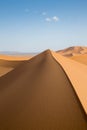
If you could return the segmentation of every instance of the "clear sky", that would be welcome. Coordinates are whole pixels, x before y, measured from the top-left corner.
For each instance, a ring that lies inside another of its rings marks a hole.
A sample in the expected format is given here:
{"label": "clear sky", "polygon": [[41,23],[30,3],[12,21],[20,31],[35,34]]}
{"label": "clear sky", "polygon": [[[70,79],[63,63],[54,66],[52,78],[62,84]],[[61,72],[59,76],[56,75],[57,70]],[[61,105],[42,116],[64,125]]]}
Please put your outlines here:
{"label": "clear sky", "polygon": [[30,52],[37,52],[42,51],[49,48],[49,49],[56,50],[62,49],[71,46],[79,45],[82,46],[87,46],[87,0],[0,0],[0,51],[9,51]]}

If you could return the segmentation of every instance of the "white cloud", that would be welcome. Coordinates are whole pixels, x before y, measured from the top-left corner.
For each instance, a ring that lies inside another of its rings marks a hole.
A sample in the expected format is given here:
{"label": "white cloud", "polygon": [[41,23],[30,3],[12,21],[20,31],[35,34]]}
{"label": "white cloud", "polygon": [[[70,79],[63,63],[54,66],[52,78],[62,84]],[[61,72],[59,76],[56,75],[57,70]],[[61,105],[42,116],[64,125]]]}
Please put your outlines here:
{"label": "white cloud", "polygon": [[52,21],[51,18],[49,18],[49,17],[45,19],[47,22],[51,22]]}
{"label": "white cloud", "polygon": [[45,20],[48,22],[58,22],[59,20],[60,19],[56,16],[52,16],[54,17],[47,17]]}
{"label": "white cloud", "polygon": [[27,9],[26,7],[25,12],[28,13],[29,11],[28,7]]}
{"label": "white cloud", "polygon": [[45,15],[48,13],[44,12],[41,14],[45,16]]}
{"label": "white cloud", "polygon": [[59,20],[60,19],[56,16],[53,16],[52,20],[55,22],[58,22]]}

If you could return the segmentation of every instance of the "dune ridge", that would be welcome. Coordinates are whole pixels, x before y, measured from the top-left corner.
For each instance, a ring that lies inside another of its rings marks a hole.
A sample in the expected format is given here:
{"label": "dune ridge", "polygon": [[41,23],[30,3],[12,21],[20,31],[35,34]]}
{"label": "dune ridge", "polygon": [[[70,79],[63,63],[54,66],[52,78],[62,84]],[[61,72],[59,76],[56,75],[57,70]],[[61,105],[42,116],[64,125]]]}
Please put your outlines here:
{"label": "dune ridge", "polygon": [[70,59],[64,57],[52,51],[52,54],[54,58],[55,58],[57,62],[59,62],[68,76],[77,94],[84,109],[87,115],[87,101],[86,103],[87,95],[87,66],[80,63],[74,61]]}
{"label": "dune ridge", "polygon": [[87,47],[81,46],[74,46],[61,50],[57,51],[57,53],[62,55],[66,57],[79,56],[77,55],[87,54]]}
{"label": "dune ridge", "polygon": [[15,68],[20,64],[25,61],[30,59],[31,58],[33,57],[31,56],[10,56],[4,55],[0,55],[0,77],[4,75],[9,72]]}
{"label": "dune ridge", "polygon": [[73,129],[71,130],[86,130],[87,128],[86,116],[81,106],[75,93],[72,88],[72,85],[67,76],[64,72],[59,63],[54,60],[53,56],[53,52],[52,52],[48,50],[38,55],[18,66],[15,69],[1,77],[0,78],[0,129],[4,129],[3,130],[7,129],[12,130],[21,129],[25,130],[34,129],[38,129],[42,130],[43,129],[52,130],[56,129],[67,130]]}

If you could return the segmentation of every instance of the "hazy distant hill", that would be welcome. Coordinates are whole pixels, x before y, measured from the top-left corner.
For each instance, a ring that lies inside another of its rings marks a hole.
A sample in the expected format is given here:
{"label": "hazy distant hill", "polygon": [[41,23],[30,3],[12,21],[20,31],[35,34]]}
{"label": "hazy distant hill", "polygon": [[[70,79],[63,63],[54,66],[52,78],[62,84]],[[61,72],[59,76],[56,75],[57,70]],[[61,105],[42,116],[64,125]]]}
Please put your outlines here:
{"label": "hazy distant hill", "polygon": [[65,48],[67,49],[57,51],[57,53],[61,54],[62,55],[67,57],[71,57],[77,55],[83,54],[87,54],[87,47],[79,46],[72,46],[74,47]]}

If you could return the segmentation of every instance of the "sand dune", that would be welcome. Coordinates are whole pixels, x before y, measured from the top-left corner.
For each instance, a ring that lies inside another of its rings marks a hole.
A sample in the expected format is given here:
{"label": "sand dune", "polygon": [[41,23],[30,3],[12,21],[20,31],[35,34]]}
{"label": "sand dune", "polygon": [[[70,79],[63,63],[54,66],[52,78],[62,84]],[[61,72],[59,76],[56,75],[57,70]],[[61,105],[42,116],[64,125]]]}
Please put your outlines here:
{"label": "sand dune", "polygon": [[28,60],[33,56],[17,56],[5,55],[1,55],[0,53],[0,59],[4,60],[13,61],[21,61]]}
{"label": "sand dune", "polygon": [[71,59],[72,59],[79,62],[87,65],[87,54],[82,54],[84,55],[76,56],[72,56]]}
{"label": "sand dune", "polygon": [[0,65],[0,77],[4,75],[14,69],[14,68],[2,67]]}
{"label": "sand dune", "polygon": [[87,54],[87,47],[79,46],[72,46],[74,47],[65,48],[67,49],[57,51],[57,53],[58,53],[64,56],[69,57],[75,56],[83,54]]}
{"label": "sand dune", "polygon": [[27,60],[28,60],[32,57],[30,56],[25,56],[27,57],[19,56],[12,56],[0,55],[0,77],[5,74],[9,72],[15,68],[24,61]]}
{"label": "sand dune", "polygon": [[0,77],[4,75],[9,72],[15,68],[24,61],[15,61],[1,60],[0,58]]}
{"label": "sand dune", "polygon": [[87,66],[83,64],[81,64],[79,63],[64,57],[54,52],[52,52],[52,53],[55,58],[61,65],[65,71],[69,78],[77,94],[86,113],[87,115],[87,100],[86,102],[87,94]]}
{"label": "sand dune", "polygon": [[21,65],[17,66],[14,70],[8,73],[0,78],[0,129],[7,130],[5,129],[14,130],[45,130],[72,130],[87,130],[87,119],[83,109],[76,94],[70,81],[68,77],[61,66],[60,65],[60,57],[58,60],[58,54],[56,57],[56,54],[48,50],[38,55],[27,61],[24,61]]}

